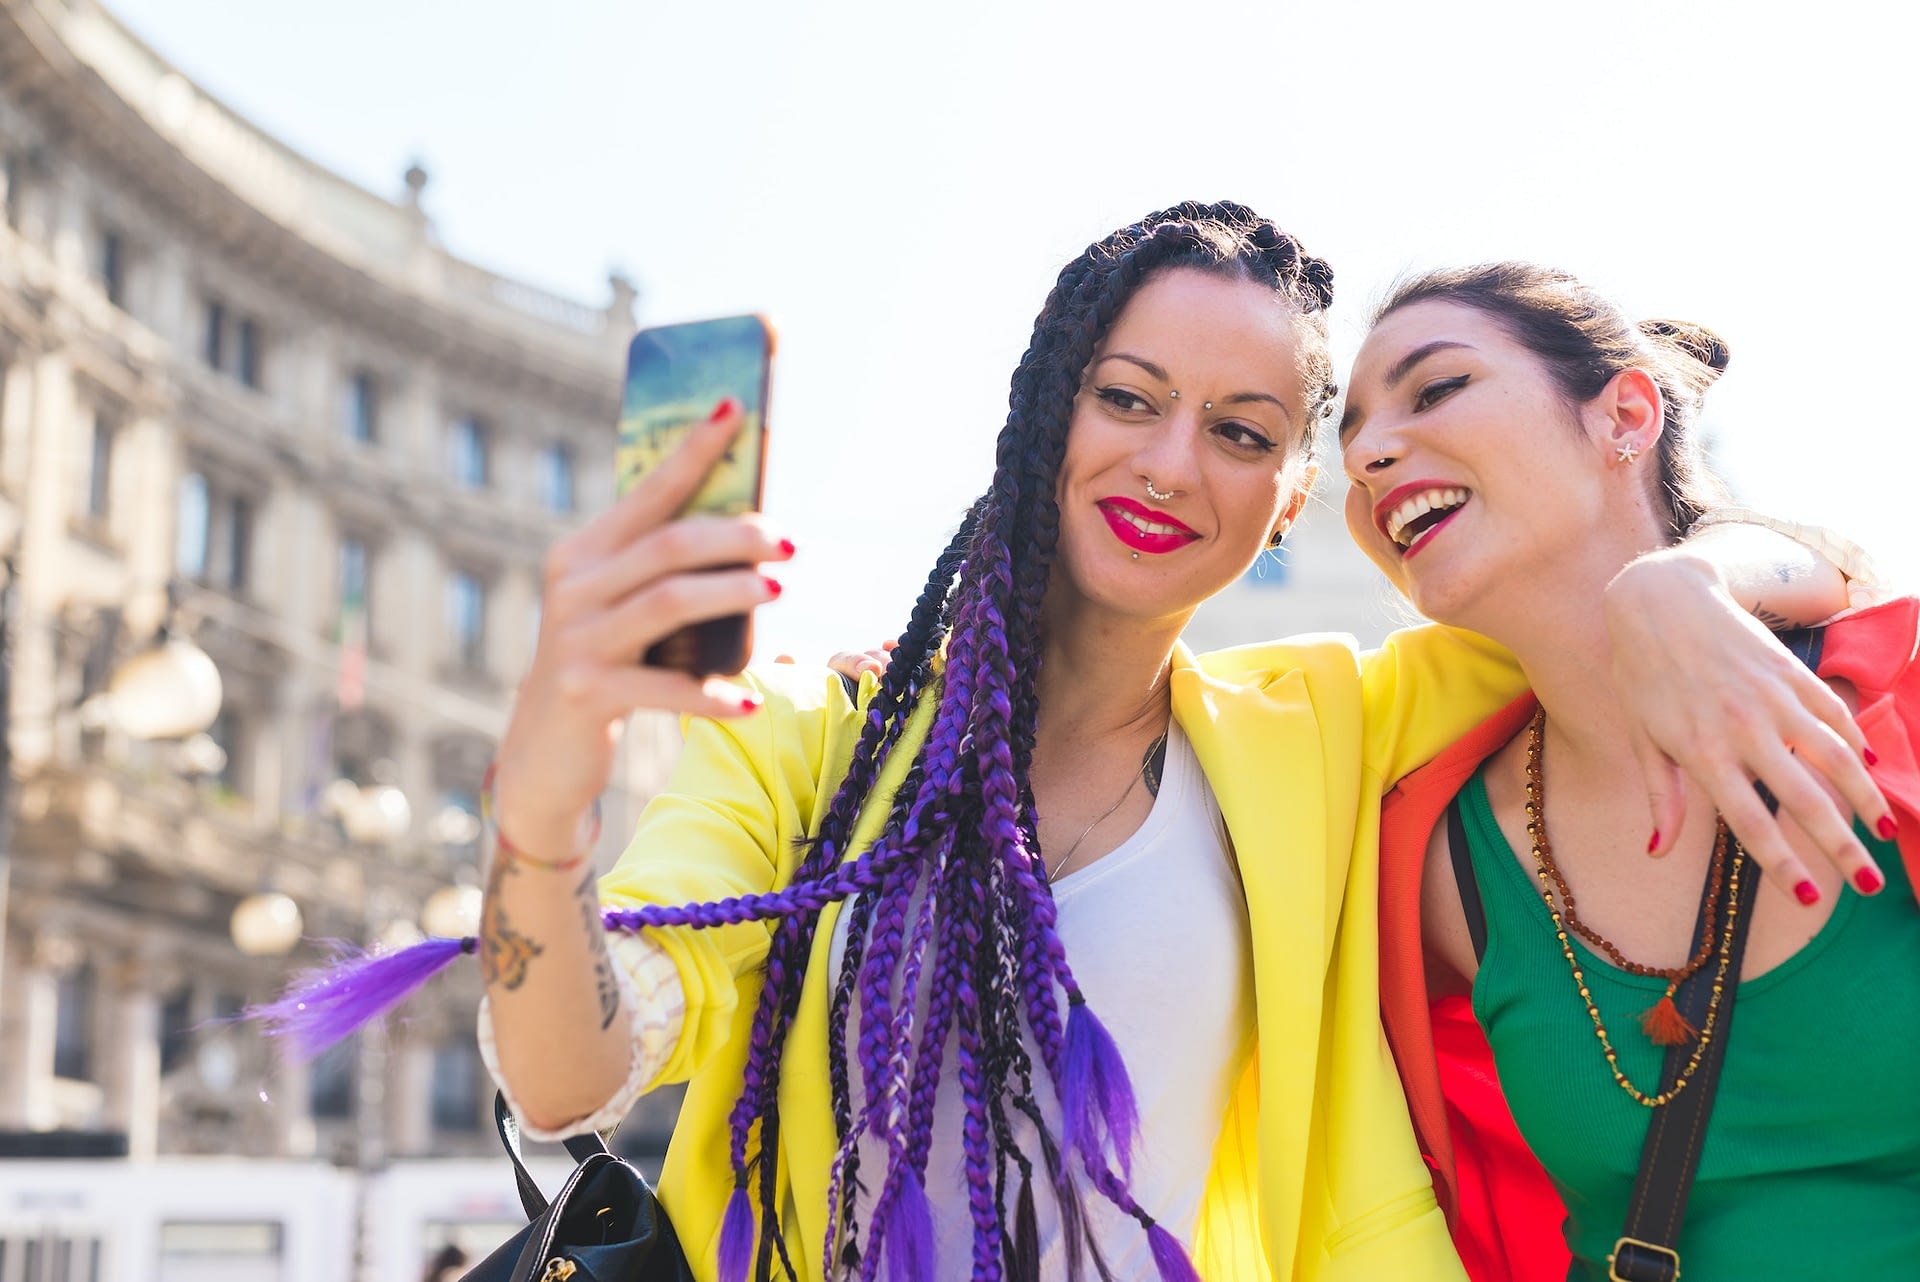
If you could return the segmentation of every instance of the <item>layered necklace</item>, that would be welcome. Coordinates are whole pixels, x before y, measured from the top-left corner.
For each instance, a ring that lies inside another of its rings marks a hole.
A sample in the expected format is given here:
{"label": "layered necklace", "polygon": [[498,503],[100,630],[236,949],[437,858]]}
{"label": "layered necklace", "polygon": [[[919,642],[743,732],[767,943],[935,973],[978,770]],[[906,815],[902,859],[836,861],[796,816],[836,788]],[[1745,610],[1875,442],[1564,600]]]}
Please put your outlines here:
{"label": "layered necklace", "polygon": [[[1542,756],[1546,712],[1541,707],[1531,722],[1526,754],[1527,828],[1541,893],[1578,992],[1586,1008],[1616,1084],[1637,1103],[1650,1108],[1661,1107],[1679,1094],[1693,1077],[1714,1034],[1731,965],[1735,921],[1741,906],[1740,887],[1747,856],[1732,839],[1724,817],[1717,817],[1715,843],[1701,910],[1702,926],[1698,949],[1681,967],[1649,967],[1626,958],[1616,945],[1578,919],[1575,898],[1553,856],[1545,825]],[[1641,1016],[1642,1029],[1653,1044],[1672,1047],[1694,1043],[1690,1058],[1670,1088],[1654,1096],[1642,1091],[1620,1069],[1615,1048],[1572,945],[1570,931],[1599,949],[1619,968],[1631,974],[1667,980],[1664,996]],[[1675,1007],[1673,999],[1678,986],[1701,970],[1712,958],[1716,965],[1708,1007],[1700,1029],[1694,1029]]]}

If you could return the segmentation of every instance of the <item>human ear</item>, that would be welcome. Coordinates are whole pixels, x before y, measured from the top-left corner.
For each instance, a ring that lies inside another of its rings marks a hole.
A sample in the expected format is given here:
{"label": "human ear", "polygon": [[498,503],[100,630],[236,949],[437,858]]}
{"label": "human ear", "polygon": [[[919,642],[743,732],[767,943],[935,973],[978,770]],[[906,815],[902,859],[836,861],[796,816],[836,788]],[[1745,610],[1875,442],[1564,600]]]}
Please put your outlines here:
{"label": "human ear", "polygon": [[1593,405],[1605,416],[1603,445],[1610,457],[1619,458],[1652,453],[1665,429],[1664,399],[1654,379],[1643,369],[1629,368],[1614,376],[1596,399]]}
{"label": "human ear", "polygon": [[1269,546],[1276,546],[1291,528],[1314,491],[1319,469],[1317,464],[1308,463],[1303,468],[1286,505],[1280,514],[1270,535]]}

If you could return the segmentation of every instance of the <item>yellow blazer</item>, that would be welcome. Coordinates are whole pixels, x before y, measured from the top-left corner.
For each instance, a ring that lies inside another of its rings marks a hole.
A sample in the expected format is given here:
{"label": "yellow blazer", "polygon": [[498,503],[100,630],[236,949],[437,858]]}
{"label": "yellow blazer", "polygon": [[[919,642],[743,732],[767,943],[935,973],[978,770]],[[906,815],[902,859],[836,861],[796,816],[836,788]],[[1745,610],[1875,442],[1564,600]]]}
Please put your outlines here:
{"label": "yellow blazer", "polygon": [[[1378,1000],[1377,836],[1381,792],[1520,692],[1521,676],[1503,651],[1475,635],[1430,626],[1401,633],[1363,659],[1347,638],[1311,637],[1196,656],[1178,649],[1171,678],[1172,712],[1193,745],[1232,834],[1250,914],[1258,1046],[1222,1124],[1192,1252],[1197,1269],[1215,1282],[1463,1279],[1381,1030]],[[673,904],[767,891],[793,876],[800,840],[816,829],[850,760],[861,722],[838,677],[824,671],[780,666],[750,675],[766,706],[745,720],[688,722],[686,745],[667,790],[647,807],[626,853],[601,884],[607,905]],[[726,1118],[736,1098],[770,930],[750,924],[712,930],[652,932],[673,958],[687,998],[684,1033],[655,1084],[690,1082],[658,1190],[700,1279],[716,1278],[719,1225],[732,1186]],[[782,1060],[779,1183],[784,1230],[804,1282],[820,1282],[830,1160],[835,1150],[826,1041],[830,946],[837,905],[823,911],[799,1007]],[[930,698],[915,713],[856,829],[854,852],[871,842],[932,715]]]}

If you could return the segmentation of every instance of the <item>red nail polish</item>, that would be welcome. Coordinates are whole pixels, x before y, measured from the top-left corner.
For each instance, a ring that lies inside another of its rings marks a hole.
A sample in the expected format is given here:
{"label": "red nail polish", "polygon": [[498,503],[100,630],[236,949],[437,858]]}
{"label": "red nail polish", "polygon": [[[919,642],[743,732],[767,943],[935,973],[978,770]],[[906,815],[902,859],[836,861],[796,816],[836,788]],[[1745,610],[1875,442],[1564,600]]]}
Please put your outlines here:
{"label": "red nail polish", "polygon": [[794,542],[790,539],[782,538],[777,545],[780,552],[783,556],[790,557],[795,554],[796,548]]}
{"label": "red nail polish", "polygon": [[1650,854],[1657,849],[1660,841],[1660,831],[1656,828],[1653,832],[1648,844],[1647,850]]}
{"label": "red nail polish", "polygon": [[740,406],[736,398],[729,396],[724,398],[718,403],[710,414],[708,422],[717,422],[736,412]]}
{"label": "red nail polish", "polygon": [[1887,841],[1892,841],[1896,839],[1898,834],[1897,824],[1891,815],[1884,815],[1877,821],[1876,828],[1881,838]]}
{"label": "red nail polish", "polygon": [[1794,892],[1801,905],[1810,906],[1818,902],[1820,898],[1820,892],[1818,886],[1810,879],[1804,879],[1794,887]]}
{"label": "red nail polish", "polygon": [[758,710],[760,706],[760,700],[755,697],[749,696],[742,699],[740,703],[741,711],[751,713]]}
{"label": "red nail polish", "polygon": [[783,585],[777,580],[769,576],[762,575],[762,581],[769,595],[776,598],[783,592]]}
{"label": "red nail polish", "polygon": [[1863,748],[1863,759],[1866,765],[1870,767],[1874,766],[1878,764],[1878,756],[1869,745]]}
{"label": "red nail polish", "polygon": [[1884,877],[1875,869],[1870,867],[1864,867],[1857,870],[1853,878],[1856,887],[1863,895],[1872,895],[1878,893],[1885,885]]}

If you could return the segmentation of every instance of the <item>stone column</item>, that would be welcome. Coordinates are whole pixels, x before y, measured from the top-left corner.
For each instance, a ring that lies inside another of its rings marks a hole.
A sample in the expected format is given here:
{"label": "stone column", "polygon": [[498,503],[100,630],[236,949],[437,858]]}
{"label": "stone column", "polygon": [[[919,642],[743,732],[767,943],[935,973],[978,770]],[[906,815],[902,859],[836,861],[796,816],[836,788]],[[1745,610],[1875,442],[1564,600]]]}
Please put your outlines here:
{"label": "stone column", "polygon": [[0,1101],[0,1125],[20,1129],[46,1129],[55,1123],[55,1105],[52,1092],[57,1016],[57,975],[51,968],[32,958],[23,966],[15,967],[8,996],[9,1028],[3,1051],[8,1061],[6,1098]]}
{"label": "stone column", "polygon": [[429,1153],[432,1145],[432,1087],[434,1063],[433,1047],[411,1036],[404,1045],[395,1046],[389,1061],[389,1079],[388,1118],[393,1156],[417,1156]]}
{"label": "stone column", "polygon": [[317,1145],[316,1130],[311,1112],[311,1070],[307,1062],[294,1062],[290,1056],[275,1055],[275,1109],[275,1156],[302,1159],[314,1157]]}
{"label": "stone column", "polygon": [[160,1003],[155,994],[141,983],[140,966],[130,962],[106,995],[113,1006],[103,1052],[101,1070],[107,1124],[126,1133],[131,1160],[151,1160],[157,1153],[160,1072]]}

